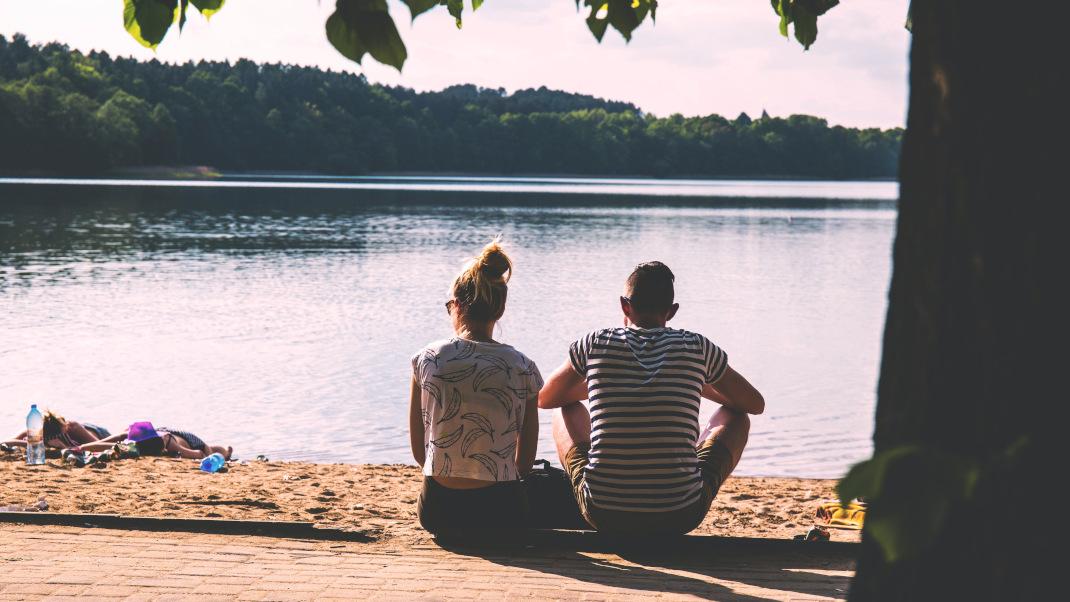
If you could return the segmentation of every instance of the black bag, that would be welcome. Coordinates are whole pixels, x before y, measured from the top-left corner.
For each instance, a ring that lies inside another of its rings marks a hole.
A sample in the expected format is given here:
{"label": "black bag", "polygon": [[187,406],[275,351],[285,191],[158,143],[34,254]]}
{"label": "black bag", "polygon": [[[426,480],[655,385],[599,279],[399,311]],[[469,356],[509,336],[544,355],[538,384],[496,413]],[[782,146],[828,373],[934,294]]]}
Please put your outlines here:
{"label": "black bag", "polygon": [[592,529],[582,517],[567,473],[563,470],[552,466],[545,460],[536,460],[534,469],[522,480],[527,495],[529,506],[528,526],[532,528],[577,529]]}

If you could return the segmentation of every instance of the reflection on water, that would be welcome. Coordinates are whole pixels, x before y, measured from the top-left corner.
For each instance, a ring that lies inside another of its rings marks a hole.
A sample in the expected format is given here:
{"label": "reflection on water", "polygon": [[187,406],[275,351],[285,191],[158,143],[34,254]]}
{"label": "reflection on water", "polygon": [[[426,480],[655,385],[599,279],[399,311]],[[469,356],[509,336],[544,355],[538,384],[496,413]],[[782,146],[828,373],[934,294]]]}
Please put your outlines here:
{"label": "reflection on water", "polygon": [[[669,264],[677,275],[680,311],[674,325],[704,332],[728,351],[730,362],[763,390],[769,410],[757,420],[740,473],[832,477],[868,454],[895,210],[891,202],[812,200],[778,194],[766,199],[529,193],[341,189],[0,185],[0,428],[16,432],[31,401],[117,429],[138,418],[189,429],[209,440],[233,445],[245,458],[262,452],[274,458],[356,462],[410,462],[406,430],[409,355],[431,338],[449,334],[443,303],[448,283],[461,262],[495,234],[503,232],[518,266],[498,336],[535,358],[545,375],[564,360],[567,343],[590,329],[620,323],[616,300],[623,279],[636,262],[657,258]],[[552,457],[548,420],[544,415],[540,456]],[[755,198],[767,193],[763,184],[749,183]]]}

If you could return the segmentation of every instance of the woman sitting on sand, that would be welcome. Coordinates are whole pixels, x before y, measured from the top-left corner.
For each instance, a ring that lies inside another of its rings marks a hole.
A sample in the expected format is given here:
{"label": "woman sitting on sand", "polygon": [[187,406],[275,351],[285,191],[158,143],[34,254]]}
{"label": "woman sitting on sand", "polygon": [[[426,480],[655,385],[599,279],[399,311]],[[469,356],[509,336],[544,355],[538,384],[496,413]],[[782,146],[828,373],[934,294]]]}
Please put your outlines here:
{"label": "woman sitting on sand", "polygon": [[232,454],[232,447],[213,446],[207,444],[201,439],[188,431],[166,428],[153,429],[149,422],[134,423],[128,430],[92,443],[79,446],[73,451],[90,452],[99,452],[111,449],[118,443],[132,439],[137,445],[138,453],[143,456],[163,456],[172,455],[188,459],[202,459],[214,453],[219,453],[229,460]]}
{"label": "woman sitting on sand", "polygon": [[419,521],[426,530],[437,533],[452,529],[497,529],[522,527],[527,516],[527,500],[519,478],[530,471],[535,457],[538,436],[537,399],[543,381],[535,364],[517,349],[493,339],[494,326],[504,313],[509,279],[512,272],[512,263],[495,239],[455,277],[446,306],[456,336],[431,343],[412,357],[413,372],[410,403],[410,439],[414,458],[423,469],[424,480],[418,506]]}
{"label": "woman sitting on sand", "polygon": [[[111,435],[107,429],[88,423],[81,423],[69,420],[48,409],[43,416],[43,434],[46,447],[57,449],[67,449],[94,442]],[[10,448],[26,446],[26,431],[7,441],[3,441],[2,445]]]}

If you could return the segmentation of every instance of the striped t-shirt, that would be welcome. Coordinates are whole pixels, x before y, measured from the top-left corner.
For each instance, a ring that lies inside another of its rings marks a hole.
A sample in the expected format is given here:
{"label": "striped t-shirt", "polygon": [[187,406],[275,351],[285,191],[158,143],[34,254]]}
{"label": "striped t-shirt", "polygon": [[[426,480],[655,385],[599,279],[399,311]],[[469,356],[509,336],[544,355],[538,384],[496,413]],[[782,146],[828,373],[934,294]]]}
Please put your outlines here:
{"label": "striped t-shirt", "polygon": [[700,496],[702,483],[696,450],[701,389],[705,383],[716,383],[727,367],[727,355],[704,336],[684,330],[661,328],[618,327],[594,332],[571,344],[570,358],[573,368],[586,378],[592,427],[589,460],[585,473],[585,494],[591,504],[602,509],[635,512],[663,512],[686,507]]}

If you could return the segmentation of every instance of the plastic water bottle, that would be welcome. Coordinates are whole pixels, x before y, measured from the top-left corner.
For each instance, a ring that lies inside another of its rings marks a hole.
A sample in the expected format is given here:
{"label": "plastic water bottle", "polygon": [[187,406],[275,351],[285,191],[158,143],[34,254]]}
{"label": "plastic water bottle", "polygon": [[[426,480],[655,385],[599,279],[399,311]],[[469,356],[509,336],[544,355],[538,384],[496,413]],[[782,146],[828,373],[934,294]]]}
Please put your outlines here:
{"label": "plastic water bottle", "polygon": [[202,460],[200,467],[202,471],[213,473],[217,472],[224,466],[226,461],[223,455],[219,453],[213,453]]}
{"label": "plastic water bottle", "polygon": [[45,448],[43,426],[43,417],[37,408],[36,404],[32,404],[31,409],[27,417],[27,429],[26,437],[27,441],[26,456],[27,465],[41,465],[45,464]]}

